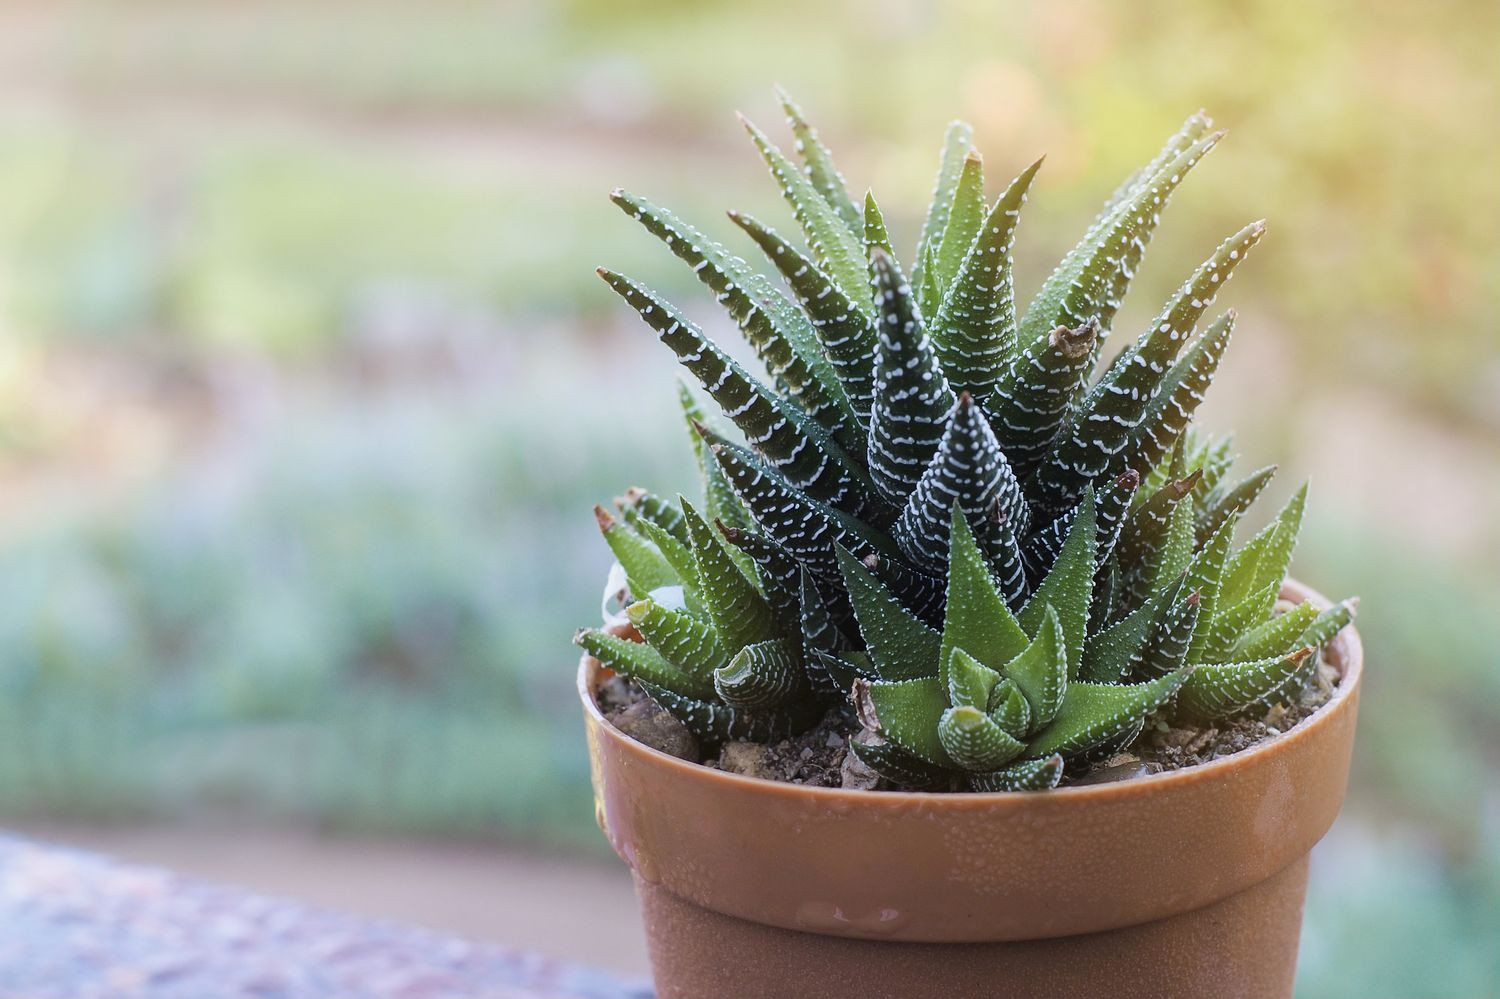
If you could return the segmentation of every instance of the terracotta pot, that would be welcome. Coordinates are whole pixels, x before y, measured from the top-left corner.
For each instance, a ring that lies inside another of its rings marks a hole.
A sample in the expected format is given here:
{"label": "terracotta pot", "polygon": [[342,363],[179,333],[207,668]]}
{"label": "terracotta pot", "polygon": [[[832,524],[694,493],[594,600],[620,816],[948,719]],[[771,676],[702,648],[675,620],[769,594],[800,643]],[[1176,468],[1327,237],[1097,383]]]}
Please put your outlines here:
{"label": "terracotta pot", "polygon": [[[1326,652],[1343,677],[1330,702],[1289,731],[1248,750],[1201,766],[1121,782],[1032,793],[954,794],[863,792],[775,783],[713,770],[661,754],[623,735],[602,718],[592,696],[599,665],[586,657],[580,671],[599,822],[617,853],[634,869],[659,999],[896,999],[997,997],[1255,997],[1291,996],[1310,849],[1327,831],[1342,802],[1353,743],[1362,659],[1359,635],[1347,627]],[[1327,603],[1308,588],[1290,582],[1284,596]]]}

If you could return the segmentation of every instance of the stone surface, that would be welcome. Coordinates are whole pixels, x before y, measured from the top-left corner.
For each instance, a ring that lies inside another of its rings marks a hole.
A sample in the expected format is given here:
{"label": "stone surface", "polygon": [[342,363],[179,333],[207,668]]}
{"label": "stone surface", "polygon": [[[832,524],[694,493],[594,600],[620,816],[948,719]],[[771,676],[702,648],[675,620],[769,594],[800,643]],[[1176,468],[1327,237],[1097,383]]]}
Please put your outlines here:
{"label": "stone surface", "polygon": [[[157,869],[118,864],[86,853],[52,847],[0,834],[0,995],[42,999],[446,999],[650,999],[649,988],[579,966],[414,929],[310,908],[296,903],[188,880]],[[496,898],[496,904],[524,904],[524,900]]]}

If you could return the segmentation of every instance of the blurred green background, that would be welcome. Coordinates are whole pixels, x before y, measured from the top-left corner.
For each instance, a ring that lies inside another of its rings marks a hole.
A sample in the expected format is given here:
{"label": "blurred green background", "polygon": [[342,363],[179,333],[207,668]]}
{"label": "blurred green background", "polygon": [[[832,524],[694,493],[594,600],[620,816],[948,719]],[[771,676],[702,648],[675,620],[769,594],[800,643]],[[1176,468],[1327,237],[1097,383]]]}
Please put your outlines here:
{"label": "blurred green background", "polygon": [[1117,328],[1133,330],[1225,233],[1265,215],[1272,231],[1224,299],[1241,311],[1241,332],[1200,422],[1236,432],[1245,464],[1283,463],[1271,505],[1311,474],[1315,500],[1294,572],[1330,594],[1359,593],[1369,672],[1347,813],[1315,856],[1299,996],[1500,996],[1500,411],[1500,6],[1476,2],[995,3],[410,3],[131,3],[0,7],[0,775],[0,819],[177,822],[207,815],[599,852],[572,682],[572,629],[595,620],[606,557],[587,509],[632,484],[691,489],[686,441],[674,412],[674,365],[590,273],[604,262],[673,292],[692,316],[731,336],[689,273],[604,199],[619,184],[665,202],[748,254],[720,211],[739,206],[783,222],[786,212],[731,112],[780,129],[771,84],[786,85],[821,125],[853,186],[878,188],[901,245],[911,246],[946,120],[971,119],[994,186],[1046,152],[1017,246],[1023,299],[1081,231],[1109,190],[1200,105],[1232,132],[1173,202]]}

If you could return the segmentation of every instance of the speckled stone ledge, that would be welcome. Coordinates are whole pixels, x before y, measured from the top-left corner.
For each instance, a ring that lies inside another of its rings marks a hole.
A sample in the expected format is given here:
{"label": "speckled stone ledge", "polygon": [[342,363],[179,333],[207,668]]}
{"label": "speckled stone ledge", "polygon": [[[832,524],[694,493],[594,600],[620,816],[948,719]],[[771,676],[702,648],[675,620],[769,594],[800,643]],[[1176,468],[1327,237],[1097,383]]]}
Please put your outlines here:
{"label": "speckled stone ledge", "polygon": [[313,909],[299,904],[181,878],[166,871],[117,863],[103,858],[0,834],[0,997],[14,999],[434,999],[651,999],[649,988],[579,966],[391,924]]}

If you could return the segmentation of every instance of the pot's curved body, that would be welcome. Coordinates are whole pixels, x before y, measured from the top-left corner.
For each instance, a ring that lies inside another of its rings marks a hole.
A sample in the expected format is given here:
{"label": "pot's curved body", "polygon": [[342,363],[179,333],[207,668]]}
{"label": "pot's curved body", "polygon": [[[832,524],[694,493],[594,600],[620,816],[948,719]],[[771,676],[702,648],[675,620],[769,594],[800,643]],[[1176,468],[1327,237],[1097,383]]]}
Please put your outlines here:
{"label": "pot's curved body", "polygon": [[[717,771],[663,755],[623,735],[603,718],[591,697],[597,665],[586,659],[580,673],[599,821],[614,848],[635,871],[659,999],[896,999],[993,997],[1274,997],[1291,995],[1310,847],[1326,833],[1342,802],[1354,737],[1362,654],[1357,632],[1348,627],[1328,646],[1327,657],[1343,676],[1331,701],[1291,730],[1244,752],[1205,765],[1121,782],[1032,793],[968,794],[874,793],[774,783]],[[1310,590],[1289,582],[1286,597],[1325,602]]]}

